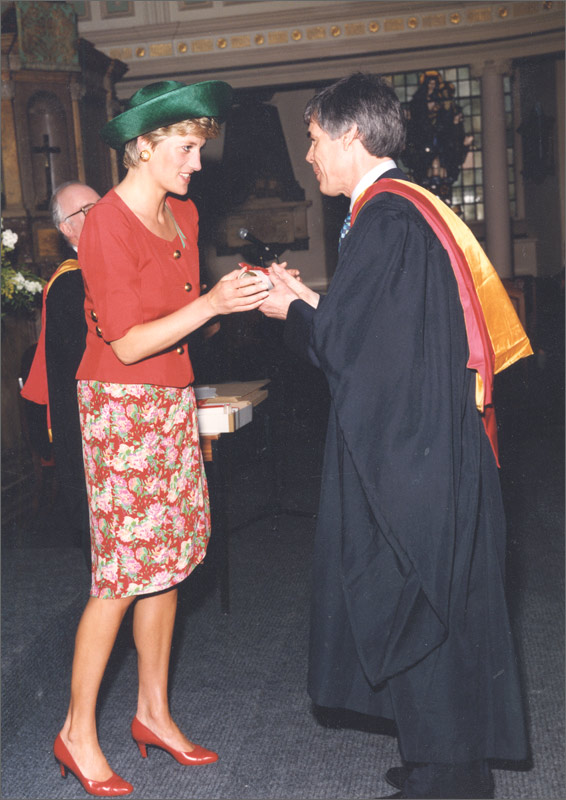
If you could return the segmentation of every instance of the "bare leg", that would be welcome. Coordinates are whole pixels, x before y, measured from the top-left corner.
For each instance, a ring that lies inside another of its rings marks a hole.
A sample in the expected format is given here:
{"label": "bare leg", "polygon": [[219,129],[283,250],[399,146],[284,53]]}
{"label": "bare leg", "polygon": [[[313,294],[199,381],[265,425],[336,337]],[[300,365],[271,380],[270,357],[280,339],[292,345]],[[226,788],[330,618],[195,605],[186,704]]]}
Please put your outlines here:
{"label": "bare leg", "polygon": [[112,771],[99,746],[96,728],[95,714],[97,697],[104,672],[121,623],[128,607],[135,598],[102,599],[90,597],[82,616],[77,630],[73,663],[71,685],[71,698],[67,717],[61,732],[61,737],[82,773],[91,780],[103,781],[111,777]]}
{"label": "bare leg", "polygon": [[175,588],[164,593],[138,598],[134,611],[133,633],[138,655],[139,684],[137,718],[168,745],[174,749],[184,752],[190,751],[195,747],[182,733],[171,718],[168,700],[168,680],[171,646],[177,603],[177,589]]}

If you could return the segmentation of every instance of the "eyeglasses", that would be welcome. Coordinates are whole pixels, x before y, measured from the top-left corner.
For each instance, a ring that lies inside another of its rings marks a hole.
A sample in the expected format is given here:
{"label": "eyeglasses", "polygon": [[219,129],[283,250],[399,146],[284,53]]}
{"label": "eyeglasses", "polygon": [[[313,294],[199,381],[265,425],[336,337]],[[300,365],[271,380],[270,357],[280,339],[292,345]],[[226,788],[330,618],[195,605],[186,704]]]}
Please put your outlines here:
{"label": "eyeglasses", "polygon": [[97,204],[95,203],[89,203],[82,207],[78,210],[65,218],[64,221],[66,221],[77,214],[82,213],[86,216],[91,209]]}

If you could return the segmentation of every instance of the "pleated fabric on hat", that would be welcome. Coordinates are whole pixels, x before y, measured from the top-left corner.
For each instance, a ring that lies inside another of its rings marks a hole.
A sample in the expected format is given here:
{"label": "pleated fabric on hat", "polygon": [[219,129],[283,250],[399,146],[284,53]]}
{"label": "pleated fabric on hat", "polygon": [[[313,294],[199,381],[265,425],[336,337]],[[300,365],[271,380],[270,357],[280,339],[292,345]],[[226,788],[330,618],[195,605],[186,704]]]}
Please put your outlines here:
{"label": "pleated fabric on hat", "polygon": [[163,126],[171,125],[186,119],[204,117],[213,117],[222,122],[232,105],[233,91],[230,85],[222,81],[213,80],[187,85],[177,81],[165,80],[150,84],[137,91],[129,100],[127,109],[107,123],[100,132],[101,137],[111,148],[118,149],[128,141]]}

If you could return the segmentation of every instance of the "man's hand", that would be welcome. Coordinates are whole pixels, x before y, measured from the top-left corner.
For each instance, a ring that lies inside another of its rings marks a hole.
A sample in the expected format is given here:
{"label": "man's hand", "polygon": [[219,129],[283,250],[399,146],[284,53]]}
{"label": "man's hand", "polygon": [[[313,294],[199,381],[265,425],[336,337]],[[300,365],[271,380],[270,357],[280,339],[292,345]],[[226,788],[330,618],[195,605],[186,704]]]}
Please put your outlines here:
{"label": "man's hand", "polygon": [[287,316],[289,306],[295,299],[302,299],[316,308],[319,300],[319,295],[308,288],[296,277],[291,274],[291,270],[286,269],[286,263],[279,265],[272,265],[269,270],[273,286],[267,298],[258,308],[268,317],[285,320]]}
{"label": "man's hand", "polygon": [[273,282],[273,274],[275,274],[300,298],[315,308],[317,307],[320,299],[320,295],[304,285],[299,276],[299,271],[287,268],[286,262],[280,265],[273,265],[270,269],[270,274]]}
{"label": "man's hand", "polygon": [[[300,274],[300,270],[295,268],[291,268],[287,266],[287,262],[282,262],[279,266],[284,268],[286,273],[294,278],[298,281],[301,282]],[[273,266],[275,265],[270,265]]]}

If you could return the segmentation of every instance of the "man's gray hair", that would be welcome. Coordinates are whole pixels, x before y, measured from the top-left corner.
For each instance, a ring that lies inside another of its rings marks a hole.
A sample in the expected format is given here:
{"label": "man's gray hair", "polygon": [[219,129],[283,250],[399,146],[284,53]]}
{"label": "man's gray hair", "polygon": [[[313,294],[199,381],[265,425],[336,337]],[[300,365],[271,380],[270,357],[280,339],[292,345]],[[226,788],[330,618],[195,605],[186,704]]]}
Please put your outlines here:
{"label": "man's gray hair", "polygon": [[304,120],[307,125],[313,121],[334,140],[345,133],[355,124],[358,128],[360,141],[371,155],[379,157],[396,157],[404,150],[406,125],[404,112],[397,96],[394,91],[384,79],[378,76],[359,72],[341,79],[318,92],[307,104],[304,114]]}
{"label": "man's gray hair", "polygon": [[63,213],[58,200],[58,196],[61,191],[69,186],[75,185],[82,186],[87,185],[78,180],[71,180],[62,183],[57,186],[53,192],[51,198],[49,208],[53,223],[58,231],[61,224],[64,220]]}

